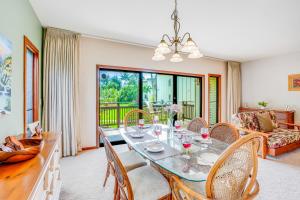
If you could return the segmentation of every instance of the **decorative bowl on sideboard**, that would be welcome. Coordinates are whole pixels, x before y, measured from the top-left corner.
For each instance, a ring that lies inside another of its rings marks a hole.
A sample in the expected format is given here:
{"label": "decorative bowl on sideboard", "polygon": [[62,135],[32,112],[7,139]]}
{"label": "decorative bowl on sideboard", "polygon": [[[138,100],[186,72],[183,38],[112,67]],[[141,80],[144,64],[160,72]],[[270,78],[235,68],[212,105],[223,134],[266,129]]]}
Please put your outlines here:
{"label": "decorative bowl on sideboard", "polygon": [[39,154],[42,148],[43,144],[43,140],[41,139],[20,139],[22,140],[18,140],[23,144],[24,148],[23,150],[14,151],[12,152],[8,152],[0,151],[0,164],[3,164],[16,163],[28,160],[34,157],[38,154]]}

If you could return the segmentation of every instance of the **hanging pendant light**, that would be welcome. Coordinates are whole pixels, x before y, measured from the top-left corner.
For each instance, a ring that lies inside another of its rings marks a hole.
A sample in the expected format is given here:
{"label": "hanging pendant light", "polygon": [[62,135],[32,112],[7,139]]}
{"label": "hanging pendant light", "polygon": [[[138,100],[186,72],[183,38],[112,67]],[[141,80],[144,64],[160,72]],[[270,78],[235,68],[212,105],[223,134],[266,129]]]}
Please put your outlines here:
{"label": "hanging pendant light", "polygon": [[155,50],[155,53],[151,60],[160,61],[165,59],[165,54],[171,53],[172,52],[171,47],[174,47],[174,53],[171,57],[170,61],[173,62],[179,62],[183,61],[183,59],[180,54],[183,53],[189,53],[188,58],[194,59],[197,58],[203,57],[203,53],[200,53],[199,49],[196,43],[193,41],[189,32],[185,33],[181,38],[179,35],[179,33],[181,25],[179,21],[178,15],[177,4],[177,0],[175,0],[175,8],[171,16],[172,21],[173,19],[174,37],[170,37],[169,35],[165,34],[163,35],[161,40],[159,44]]}

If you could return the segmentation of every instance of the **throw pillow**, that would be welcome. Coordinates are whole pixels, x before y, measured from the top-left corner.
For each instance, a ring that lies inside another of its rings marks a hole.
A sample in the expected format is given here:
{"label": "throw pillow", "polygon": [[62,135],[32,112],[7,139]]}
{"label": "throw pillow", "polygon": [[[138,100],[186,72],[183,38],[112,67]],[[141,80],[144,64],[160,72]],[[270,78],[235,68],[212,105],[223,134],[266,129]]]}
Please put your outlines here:
{"label": "throw pillow", "polygon": [[269,113],[261,113],[256,115],[259,123],[260,129],[263,132],[272,132],[274,128],[273,125],[272,121],[270,117]]}

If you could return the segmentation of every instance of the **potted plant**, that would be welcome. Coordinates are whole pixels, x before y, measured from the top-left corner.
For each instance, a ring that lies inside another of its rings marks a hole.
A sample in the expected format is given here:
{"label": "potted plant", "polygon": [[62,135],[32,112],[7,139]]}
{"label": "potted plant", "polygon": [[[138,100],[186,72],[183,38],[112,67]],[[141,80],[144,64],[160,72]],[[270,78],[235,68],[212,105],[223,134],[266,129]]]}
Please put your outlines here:
{"label": "potted plant", "polygon": [[267,107],[268,103],[264,101],[260,101],[262,102],[258,102],[258,106],[259,105],[261,109],[265,109]]}

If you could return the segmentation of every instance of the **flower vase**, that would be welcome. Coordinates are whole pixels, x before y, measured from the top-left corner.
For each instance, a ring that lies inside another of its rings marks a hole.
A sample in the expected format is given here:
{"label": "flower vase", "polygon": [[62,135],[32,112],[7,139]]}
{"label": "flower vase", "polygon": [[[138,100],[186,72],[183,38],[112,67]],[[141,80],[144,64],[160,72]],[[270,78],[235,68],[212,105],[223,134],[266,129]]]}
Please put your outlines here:
{"label": "flower vase", "polygon": [[174,119],[173,118],[169,118],[167,123],[168,125],[168,134],[169,138],[173,136],[173,132],[174,128],[173,129]]}

